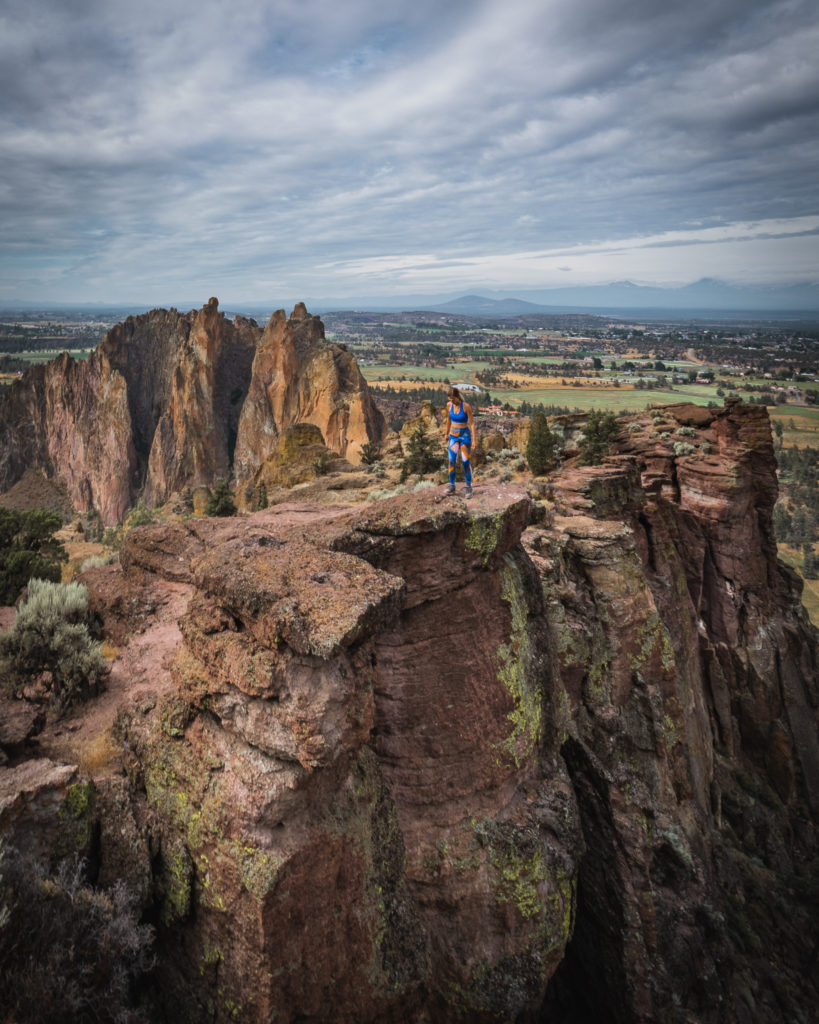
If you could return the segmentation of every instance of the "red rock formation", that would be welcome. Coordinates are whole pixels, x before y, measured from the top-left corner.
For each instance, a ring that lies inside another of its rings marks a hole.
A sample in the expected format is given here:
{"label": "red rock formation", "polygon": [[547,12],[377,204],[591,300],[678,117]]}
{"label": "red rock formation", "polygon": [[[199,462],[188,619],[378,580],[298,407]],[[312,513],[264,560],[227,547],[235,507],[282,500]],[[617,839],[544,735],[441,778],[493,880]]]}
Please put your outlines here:
{"label": "red rock formation", "polygon": [[[144,785],[163,849],[159,884],[165,921],[185,931],[184,954],[167,958],[168,985],[191,991],[203,963],[226,1000],[256,999],[247,1019],[306,1017],[318,1020],[412,1019],[423,1005],[476,1020],[534,1009],[567,941],[572,912],[569,849],[578,839],[572,814],[557,823],[555,804],[572,811],[571,793],[555,774],[546,788],[539,779],[539,755],[547,730],[532,670],[543,656],[543,632],[528,624],[531,595],[538,592],[517,542],[527,519],[528,500],[503,490],[472,507],[417,497],[387,501],[369,510],[339,514],[328,524],[279,528],[283,507],[243,520],[134,531],[122,554],[127,580],[146,573],[176,580],[187,565],[197,592],[181,625],[184,639],[173,664],[179,695],[148,713],[124,713],[118,726],[137,785]],[[463,657],[454,654],[466,630],[470,637]],[[219,949],[218,972],[211,972],[210,955]]]}
{"label": "red rock formation", "polygon": [[[686,406],[667,409],[662,427],[641,415],[601,467],[578,467],[572,459],[550,479],[551,499],[533,509],[525,494],[479,482],[472,506],[425,491],[350,510],[279,506],[247,518],[141,528],[128,536],[120,568],[87,573],[93,606],[117,638],[136,630],[166,587],[189,588],[191,595],[162,694],[136,693],[116,724],[131,787],[128,826],[136,866],[121,869],[136,880],[150,870],[160,953],[156,983],[166,1019],[319,1021],[694,1021],[715,1024],[809,1019],[818,996],[812,960],[819,940],[814,910],[819,784],[817,638],[801,607],[795,577],[777,561],[769,521],[776,479],[765,410],[735,405],[694,416]],[[101,869],[110,878],[110,828],[99,845]]]}
{"label": "red rock formation", "polygon": [[354,358],[344,347],[326,342],[321,319],[309,315],[303,303],[298,303],[288,321],[282,309],[273,314],[258,345],[247,399],[242,410],[235,455],[235,470],[240,487],[248,483],[262,463],[274,453],[278,435],[294,423],[309,423],[319,427],[327,446],[357,464],[361,444],[382,439],[386,430],[384,418],[373,402]]}
{"label": "red rock formation", "polygon": [[188,335],[178,347],[166,397],[160,406],[163,410],[153,432],[144,497],[149,505],[164,501],[173,492],[188,487],[213,484],[218,477],[229,477],[231,455],[237,434],[240,410],[247,391],[250,364],[258,336],[257,328],[249,321],[228,321],[218,312],[217,299],[213,299],[193,318]]}
{"label": "red rock formation", "polygon": [[11,388],[0,409],[0,492],[12,486],[28,468],[38,470],[64,485],[76,507],[86,512],[96,507],[106,525],[118,524],[139,496],[152,506],[185,488],[212,484],[230,475],[235,447],[238,482],[246,485],[275,450],[277,437],[293,424],[308,423],[318,426],[328,447],[356,461],[361,444],[384,436],[384,419],[373,403],[353,356],[342,347],[325,342],[322,322],[299,304],[288,322],[281,311],[274,315],[263,335],[254,322],[237,316],[232,322],[219,313],[216,298],[199,311],[186,314],[161,310],[128,319],[111,330],[86,362],[77,362],[65,355],[31,370]]}
{"label": "red rock formation", "polygon": [[77,362],[64,354],[47,364],[33,367],[9,389],[0,408],[0,490],[5,490],[21,478],[26,470],[37,469],[62,483],[76,507],[85,510],[97,507],[106,523],[118,522],[133,502],[132,480],[137,466],[137,454],[134,447],[126,381],[102,356],[93,356],[86,362]]}
{"label": "red rock formation", "polygon": [[669,406],[659,427],[643,416],[616,456],[600,467],[569,469],[555,479],[555,517],[527,533],[526,545],[542,576],[561,683],[565,686],[563,751],[580,807],[587,847],[579,872],[577,927],[548,1000],[558,1019],[777,1021],[816,1001],[804,936],[815,933],[808,909],[796,893],[816,854],[819,765],[816,633],[800,605],[796,578],[776,557],[770,514],[777,490],[768,416],[761,407],[729,405],[717,411]]}
{"label": "red rock formation", "polygon": [[64,484],[77,508],[86,511],[96,508],[107,526],[121,521],[143,489],[148,502],[163,501],[174,490],[192,484],[213,483],[218,476],[226,476],[259,328],[241,317],[229,322],[218,312],[215,298],[198,313],[156,310],[113,327],[86,362],[77,362],[65,355],[27,372],[10,390],[0,409],[0,490],[9,487],[28,468],[38,469]]}

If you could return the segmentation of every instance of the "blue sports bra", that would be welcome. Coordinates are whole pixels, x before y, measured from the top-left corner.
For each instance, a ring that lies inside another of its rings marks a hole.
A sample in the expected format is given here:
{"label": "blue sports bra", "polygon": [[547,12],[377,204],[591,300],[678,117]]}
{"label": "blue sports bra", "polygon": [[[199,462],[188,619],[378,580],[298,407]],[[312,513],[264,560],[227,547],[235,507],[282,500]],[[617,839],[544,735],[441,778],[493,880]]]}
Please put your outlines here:
{"label": "blue sports bra", "polygon": [[451,422],[459,424],[464,424],[468,423],[468,415],[465,408],[465,404],[461,401],[460,406],[460,411],[456,414],[454,410],[454,406],[451,402],[449,416]]}

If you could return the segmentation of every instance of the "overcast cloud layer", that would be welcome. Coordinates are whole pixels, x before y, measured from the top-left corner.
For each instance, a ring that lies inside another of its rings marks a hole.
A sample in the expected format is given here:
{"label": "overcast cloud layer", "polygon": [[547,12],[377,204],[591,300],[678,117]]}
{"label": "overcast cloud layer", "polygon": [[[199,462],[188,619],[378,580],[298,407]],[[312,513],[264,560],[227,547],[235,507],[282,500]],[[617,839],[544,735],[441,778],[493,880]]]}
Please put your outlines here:
{"label": "overcast cloud layer", "polygon": [[218,294],[223,304],[489,289],[511,292],[619,280],[678,286],[708,275],[739,284],[817,282],[819,269],[819,12],[815,0],[704,0],[669,4],[651,0],[392,0],[0,0],[0,205],[0,302],[69,300],[166,304]]}

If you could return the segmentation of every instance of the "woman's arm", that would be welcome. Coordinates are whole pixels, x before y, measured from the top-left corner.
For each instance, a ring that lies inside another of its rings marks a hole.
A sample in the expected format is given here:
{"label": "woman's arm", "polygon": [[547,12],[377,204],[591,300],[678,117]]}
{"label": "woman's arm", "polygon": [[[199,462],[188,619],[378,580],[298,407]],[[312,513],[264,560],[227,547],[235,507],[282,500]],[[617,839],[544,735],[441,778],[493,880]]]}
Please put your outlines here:
{"label": "woman's arm", "polygon": [[446,445],[448,442],[448,438],[450,430],[450,416],[451,404],[452,403],[448,402],[445,410],[444,425],[444,441]]}
{"label": "woman's arm", "polygon": [[476,430],[473,417],[472,409],[470,404],[465,403],[465,407],[468,419],[468,423],[472,436],[472,442],[474,446],[476,438]]}

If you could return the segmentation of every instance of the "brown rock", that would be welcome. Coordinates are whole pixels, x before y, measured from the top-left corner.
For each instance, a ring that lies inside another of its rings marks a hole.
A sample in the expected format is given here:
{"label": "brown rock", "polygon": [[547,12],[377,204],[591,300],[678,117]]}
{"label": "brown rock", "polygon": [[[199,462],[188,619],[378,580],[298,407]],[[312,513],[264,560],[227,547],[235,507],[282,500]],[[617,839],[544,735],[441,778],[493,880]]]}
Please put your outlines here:
{"label": "brown rock", "polygon": [[258,469],[275,451],[278,437],[288,427],[297,423],[313,424],[318,427],[327,446],[353,463],[359,462],[358,453],[363,442],[380,440],[385,434],[385,420],[372,401],[366,384],[352,355],[345,348],[326,342],[321,320],[307,313],[304,305],[299,303],[288,321],[282,309],[273,314],[258,345],[253,365],[251,382],[240,420],[235,453],[235,471],[240,488],[246,487]]}
{"label": "brown rock", "polygon": [[252,509],[258,505],[260,494],[269,494],[277,488],[289,489],[295,485],[312,480],[323,471],[330,472],[342,465],[351,468],[347,462],[325,446],[323,437],[318,427],[308,423],[297,423],[286,428],[279,437],[274,450],[256,472],[250,481],[239,493],[240,501],[244,507]]}
{"label": "brown rock", "polygon": [[113,327],[87,361],[76,362],[65,353],[45,365],[33,367],[11,387],[0,408],[0,489],[7,489],[31,467],[64,485],[75,507],[85,512],[97,508],[105,525],[120,523],[144,484],[149,502],[164,501],[171,492],[189,484],[210,483],[227,474],[229,442],[236,430],[259,328],[241,317],[229,323],[218,311],[215,299],[198,313],[156,310]]}
{"label": "brown rock", "polygon": [[33,860],[52,866],[61,859],[73,855],[87,856],[93,837],[93,788],[77,781],[77,768],[73,765],[61,765],[43,757],[26,761],[14,767],[0,767],[0,833],[5,841]]}
{"label": "brown rock", "polygon": [[[554,506],[529,526],[530,500],[515,488],[479,482],[471,503],[429,489],[352,509],[283,504],[248,517],[133,530],[121,564],[86,573],[94,605],[116,604],[115,625],[176,587],[179,628],[164,630],[167,654],[154,696],[137,691],[121,709],[115,730],[130,782],[122,843],[100,831],[114,863],[141,862],[161,925],[155,986],[165,1015],[228,1022],[238,1005],[246,1020],[391,1021],[590,1020],[740,1022],[753,1004],[761,1021],[808,1019],[818,998],[810,957],[818,936],[809,899],[819,843],[818,650],[792,574],[777,562],[770,521],[776,475],[765,410],[733,405],[683,437],[696,452],[675,454],[675,439],[624,430],[610,458],[598,468],[567,463],[549,479]],[[149,629],[128,645],[135,676],[140,651],[153,643]]]}
{"label": "brown rock", "polygon": [[176,489],[213,484],[219,477],[228,478],[231,443],[236,436],[242,403],[247,392],[250,368],[258,335],[256,325],[238,318],[233,323],[218,312],[218,301],[214,298],[192,319],[187,335],[179,346],[162,405],[163,411],[153,430],[144,498],[149,505],[161,503]]}

